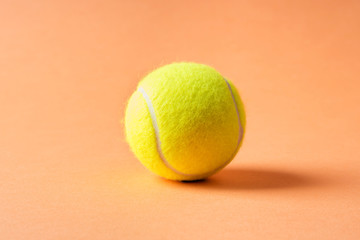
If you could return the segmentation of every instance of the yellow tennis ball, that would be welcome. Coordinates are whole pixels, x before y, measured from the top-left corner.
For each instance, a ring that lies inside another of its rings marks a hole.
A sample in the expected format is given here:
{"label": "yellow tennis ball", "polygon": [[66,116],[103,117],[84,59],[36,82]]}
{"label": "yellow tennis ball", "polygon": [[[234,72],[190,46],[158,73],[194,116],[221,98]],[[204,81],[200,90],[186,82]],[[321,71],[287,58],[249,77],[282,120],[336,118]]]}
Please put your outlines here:
{"label": "yellow tennis ball", "polygon": [[159,68],[147,75],[139,84],[137,89],[129,99],[125,115],[126,138],[132,150],[144,166],[158,175],[168,179],[183,181],[190,181],[204,179],[223,168],[234,158],[242,143],[245,127],[245,114],[243,104],[236,89],[232,83],[211,67],[205,65],[193,63],[173,63]]}

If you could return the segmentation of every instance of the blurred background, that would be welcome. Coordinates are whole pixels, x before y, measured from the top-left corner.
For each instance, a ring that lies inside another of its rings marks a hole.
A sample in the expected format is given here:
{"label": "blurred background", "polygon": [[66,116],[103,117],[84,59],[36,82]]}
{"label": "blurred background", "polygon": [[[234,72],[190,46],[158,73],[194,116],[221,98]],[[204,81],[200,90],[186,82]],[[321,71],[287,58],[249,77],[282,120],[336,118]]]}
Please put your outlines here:
{"label": "blurred background", "polygon": [[[154,0],[86,1],[0,0],[0,238],[5,239],[278,239],[360,239],[360,160],[360,107],[360,79],[360,1],[283,1],[279,0],[231,1],[176,1]],[[123,119],[127,100],[135,89],[139,80],[154,68],[177,61],[190,61],[208,64],[233,81],[241,93],[247,112],[247,131],[242,149],[230,165],[207,181],[193,184],[179,184],[160,179],[143,168],[130,151],[124,138]]]}

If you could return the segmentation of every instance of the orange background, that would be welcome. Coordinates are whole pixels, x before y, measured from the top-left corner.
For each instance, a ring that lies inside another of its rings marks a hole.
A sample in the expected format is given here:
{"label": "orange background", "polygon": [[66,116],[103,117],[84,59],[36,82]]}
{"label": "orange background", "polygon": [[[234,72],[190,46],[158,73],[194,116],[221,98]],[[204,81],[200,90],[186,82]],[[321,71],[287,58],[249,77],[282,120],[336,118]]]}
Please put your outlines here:
{"label": "orange background", "polygon": [[[134,1],[130,0],[110,1],[18,1],[2,0],[0,7],[0,239],[360,239],[360,110],[359,106],[360,68],[360,1],[225,1]],[[119,121],[123,116],[126,102],[141,78],[154,68],[175,61],[193,61],[211,65],[234,82],[239,89],[247,109],[247,131],[242,149],[230,165],[207,181],[188,184],[167,181],[150,174],[133,156],[124,139],[124,131]]]}

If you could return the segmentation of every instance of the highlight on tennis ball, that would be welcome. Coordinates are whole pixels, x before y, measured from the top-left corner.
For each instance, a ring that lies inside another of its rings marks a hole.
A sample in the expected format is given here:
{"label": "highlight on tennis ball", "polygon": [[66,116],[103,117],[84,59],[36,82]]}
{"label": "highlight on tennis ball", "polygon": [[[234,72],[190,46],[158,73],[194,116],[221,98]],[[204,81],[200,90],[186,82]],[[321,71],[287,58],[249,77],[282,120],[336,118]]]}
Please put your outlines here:
{"label": "highlight on tennis ball", "polygon": [[244,106],[237,90],[230,80],[225,78],[214,69],[206,65],[194,63],[183,62],[166,65],[155,70],[143,78],[138,85],[137,89],[129,99],[125,114],[125,125],[126,137],[131,149],[143,165],[154,173],[167,179],[182,181],[192,181],[204,179],[219,171],[232,161],[241,146],[244,136],[246,120]]}

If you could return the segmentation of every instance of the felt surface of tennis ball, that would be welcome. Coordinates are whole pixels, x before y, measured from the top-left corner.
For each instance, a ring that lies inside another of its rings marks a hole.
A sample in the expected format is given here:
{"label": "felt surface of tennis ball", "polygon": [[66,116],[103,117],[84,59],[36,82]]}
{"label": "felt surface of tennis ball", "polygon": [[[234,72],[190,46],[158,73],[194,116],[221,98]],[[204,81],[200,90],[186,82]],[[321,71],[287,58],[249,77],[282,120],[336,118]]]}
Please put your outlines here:
{"label": "felt surface of tennis ball", "polygon": [[245,117],[244,106],[236,89],[232,83],[211,67],[202,64],[190,63],[173,63],[159,68],[147,75],[138,85],[137,89],[130,98],[126,109],[125,120],[126,138],[133,152],[143,165],[155,174],[171,180],[190,181],[204,179],[223,168],[234,158],[242,143],[245,127]]}

